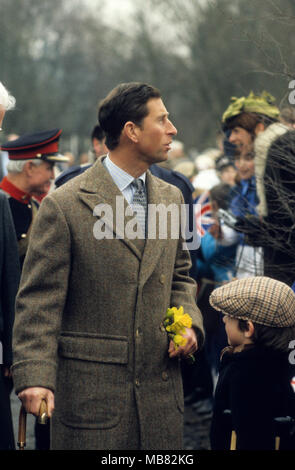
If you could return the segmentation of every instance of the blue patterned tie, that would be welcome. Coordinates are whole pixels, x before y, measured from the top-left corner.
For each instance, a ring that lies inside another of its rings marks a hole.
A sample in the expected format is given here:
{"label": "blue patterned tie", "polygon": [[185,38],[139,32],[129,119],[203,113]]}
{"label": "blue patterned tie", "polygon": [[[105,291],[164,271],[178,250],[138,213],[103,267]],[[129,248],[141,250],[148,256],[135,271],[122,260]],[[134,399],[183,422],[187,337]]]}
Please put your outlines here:
{"label": "blue patterned tie", "polygon": [[132,208],[135,213],[136,211],[136,216],[141,227],[145,238],[146,226],[147,204],[147,200],[145,190],[144,183],[139,177],[133,180],[132,184],[135,189],[133,196],[132,203]]}

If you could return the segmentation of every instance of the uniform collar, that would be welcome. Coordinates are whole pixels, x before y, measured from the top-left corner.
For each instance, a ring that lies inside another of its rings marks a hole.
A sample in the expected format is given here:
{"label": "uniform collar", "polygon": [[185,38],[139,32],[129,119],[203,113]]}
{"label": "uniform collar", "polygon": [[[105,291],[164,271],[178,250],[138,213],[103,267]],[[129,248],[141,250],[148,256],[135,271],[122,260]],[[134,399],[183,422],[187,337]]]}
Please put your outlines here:
{"label": "uniform collar", "polygon": [[8,193],[11,197],[24,204],[28,204],[31,200],[31,195],[23,191],[19,188],[14,185],[11,181],[10,182],[6,176],[5,176],[1,182],[0,187],[4,192]]}

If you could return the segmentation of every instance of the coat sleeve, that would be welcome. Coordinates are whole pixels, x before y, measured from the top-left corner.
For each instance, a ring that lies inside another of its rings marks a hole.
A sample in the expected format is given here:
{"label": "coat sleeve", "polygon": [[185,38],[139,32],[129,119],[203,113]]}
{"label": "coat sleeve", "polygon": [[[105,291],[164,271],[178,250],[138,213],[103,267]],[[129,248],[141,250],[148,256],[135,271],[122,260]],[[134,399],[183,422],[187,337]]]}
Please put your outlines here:
{"label": "coat sleeve", "polygon": [[14,354],[13,375],[16,393],[27,387],[42,386],[54,390],[56,373],[58,336],[60,331],[63,310],[66,298],[71,260],[70,233],[65,217],[59,206],[53,197],[49,195],[43,200],[32,229],[29,246],[22,272],[20,287],[16,300],[16,311],[13,338],[13,350]]}
{"label": "coat sleeve", "polygon": [[15,311],[15,300],[20,278],[20,270],[17,240],[15,232],[14,225],[8,201],[6,196],[1,197],[2,232],[3,236],[2,242],[3,244],[3,260],[1,278],[2,282],[1,289],[2,335],[3,355],[3,364],[9,367],[12,363],[12,333]]}
{"label": "coat sleeve", "polygon": [[189,314],[192,317],[193,325],[197,333],[198,339],[198,343],[199,349],[204,344],[204,331],[202,315],[196,303],[197,285],[194,279],[189,275],[192,264],[190,254],[186,247],[186,243],[181,235],[179,239],[173,274],[172,287],[170,305],[171,307],[175,306],[178,307],[183,306],[184,312]]}

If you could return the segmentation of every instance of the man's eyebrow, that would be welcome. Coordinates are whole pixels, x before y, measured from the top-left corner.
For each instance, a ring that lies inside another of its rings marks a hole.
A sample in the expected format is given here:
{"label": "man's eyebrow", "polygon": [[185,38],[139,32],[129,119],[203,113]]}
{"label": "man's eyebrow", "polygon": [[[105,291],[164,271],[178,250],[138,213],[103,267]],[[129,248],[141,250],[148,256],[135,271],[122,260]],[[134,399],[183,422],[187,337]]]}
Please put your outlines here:
{"label": "man's eyebrow", "polygon": [[160,114],[159,117],[159,118],[168,117],[169,117],[169,112],[164,112]]}

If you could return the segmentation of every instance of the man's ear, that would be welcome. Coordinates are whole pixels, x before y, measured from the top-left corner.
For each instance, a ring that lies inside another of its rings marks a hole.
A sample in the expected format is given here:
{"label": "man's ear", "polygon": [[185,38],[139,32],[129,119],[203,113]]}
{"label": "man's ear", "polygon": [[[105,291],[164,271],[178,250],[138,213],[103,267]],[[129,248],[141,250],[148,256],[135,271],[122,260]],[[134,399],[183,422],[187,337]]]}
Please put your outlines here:
{"label": "man's ear", "polygon": [[253,336],[255,330],[254,323],[253,325],[252,321],[248,320],[247,322],[248,326],[248,330],[244,332],[245,336],[245,337],[250,338]]}
{"label": "man's ear", "polygon": [[139,134],[140,130],[139,126],[138,126],[134,123],[131,121],[129,121],[125,123],[123,130],[126,136],[135,143],[139,142],[138,141]]}
{"label": "man's ear", "polygon": [[23,168],[24,173],[30,176],[32,173],[33,169],[35,165],[30,161],[29,161],[27,162],[26,162]]}
{"label": "man's ear", "polygon": [[256,136],[260,133],[264,131],[265,129],[265,125],[261,122],[257,124],[254,130]]}

